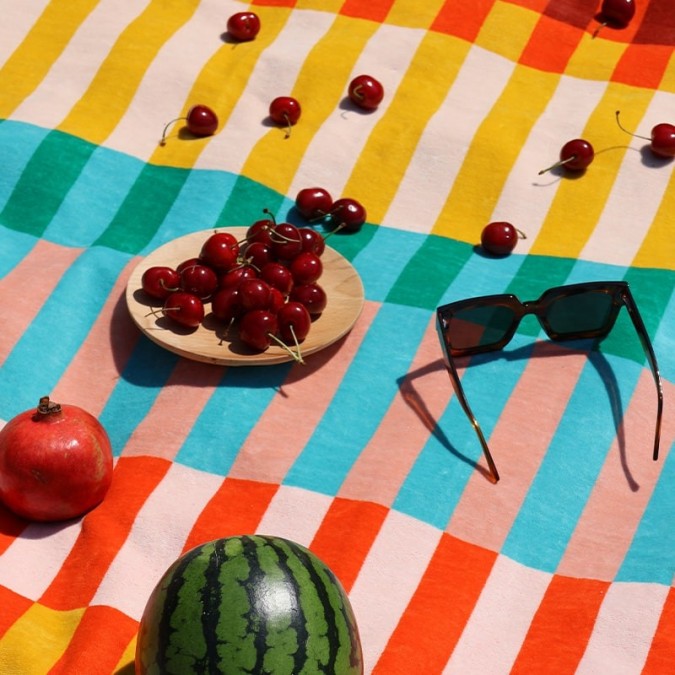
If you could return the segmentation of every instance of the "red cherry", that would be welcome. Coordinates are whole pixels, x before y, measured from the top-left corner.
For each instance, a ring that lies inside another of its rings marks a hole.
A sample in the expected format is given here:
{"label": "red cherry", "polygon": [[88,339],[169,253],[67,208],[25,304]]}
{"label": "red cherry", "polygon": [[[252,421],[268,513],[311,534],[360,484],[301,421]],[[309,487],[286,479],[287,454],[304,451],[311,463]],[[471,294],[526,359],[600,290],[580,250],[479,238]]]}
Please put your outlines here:
{"label": "red cherry", "polygon": [[[511,223],[500,221],[496,221],[485,226],[481,234],[481,244],[484,249],[490,253],[497,256],[505,256],[511,253],[515,247],[519,236],[519,232]],[[520,234],[520,238],[524,238],[524,235]]]}
{"label": "red cherry", "polygon": [[217,271],[224,271],[230,268],[236,261],[239,251],[239,245],[236,239],[232,234],[225,232],[216,232],[209,237],[204,243],[199,256],[202,261]]}
{"label": "red cherry", "polygon": [[592,162],[594,158],[594,150],[592,145],[584,139],[578,138],[569,141],[563,145],[560,152],[559,161],[545,169],[539,171],[539,175],[547,172],[553,169],[561,167],[567,170],[575,172],[580,172],[586,169]]}
{"label": "red cherry", "polygon": [[294,278],[290,269],[278,262],[269,262],[260,270],[260,279],[264,281],[272,287],[277,289],[285,296],[289,295],[294,282]]}
{"label": "red cherry", "polygon": [[273,260],[272,245],[263,243],[262,242],[255,241],[245,247],[244,256],[246,262],[258,270],[262,269],[265,265]]}
{"label": "red cherry", "polygon": [[366,211],[362,204],[356,200],[351,198],[343,198],[335,201],[331,210],[331,217],[334,223],[338,223],[334,226],[334,231],[341,230],[352,232],[358,231],[365,222],[367,215]]}
{"label": "red cherry", "polygon": [[308,227],[299,228],[299,230],[302,242],[302,251],[310,251],[319,256],[321,256],[325,250],[325,239],[320,233]]}
{"label": "red cherry", "polygon": [[307,309],[302,303],[291,301],[284,304],[277,312],[278,328],[279,336],[283,342],[290,344],[302,342],[309,333],[311,326],[311,317]]}
{"label": "red cherry", "polygon": [[275,313],[262,309],[258,309],[247,312],[241,317],[239,325],[239,336],[242,342],[256,350],[261,351],[265,351],[270,345],[272,341],[272,336],[277,332],[278,322]]}
{"label": "red cherry", "polygon": [[384,89],[381,83],[374,78],[368,75],[359,75],[350,82],[348,89],[348,96],[353,103],[363,109],[368,110],[375,110],[384,98]]}
{"label": "red cherry", "polygon": [[315,221],[324,217],[329,213],[333,205],[333,201],[331,196],[325,188],[317,187],[311,187],[300,190],[296,198],[295,203],[296,207],[303,217],[311,221]]}
{"label": "red cherry", "polygon": [[211,308],[213,313],[216,318],[229,324],[240,316],[242,309],[239,294],[239,288],[235,286],[228,286],[219,289],[212,297]]}
{"label": "red cherry", "polygon": [[298,122],[301,114],[301,107],[299,102],[294,98],[287,96],[281,96],[276,98],[270,103],[269,110],[269,115],[273,122],[279,125],[286,127],[286,137],[290,137],[290,128]]}
{"label": "red cherry", "polygon": [[202,302],[196,295],[182,291],[177,291],[168,296],[165,301],[162,310],[163,314],[180,324],[187,327],[194,328],[198,327],[201,323],[204,317],[204,307]]}
{"label": "red cherry", "polygon": [[277,259],[286,260],[292,259],[302,251],[302,240],[299,232],[299,228],[289,223],[278,223],[275,227],[272,233],[272,252]]}
{"label": "red cherry", "polygon": [[169,122],[164,128],[160,142],[162,146],[166,144],[166,134],[170,126],[176,122],[185,119],[188,130],[195,136],[200,137],[204,137],[212,135],[216,132],[219,123],[216,113],[206,105],[198,104],[189,109],[186,117],[177,118]]}
{"label": "red cherry", "polygon": [[301,285],[294,286],[290,296],[290,300],[299,302],[305,306],[311,316],[318,316],[324,311],[327,305],[327,297],[325,292],[321,286],[317,283]]}
{"label": "red cherry", "polygon": [[182,274],[183,270],[191,266],[203,264],[202,260],[197,257],[193,258],[190,258],[183,261],[176,267],[176,271],[180,274]]}
{"label": "red cherry", "polygon": [[270,287],[270,297],[268,310],[276,314],[279,310],[286,302],[286,297],[279,289],[274,287]]}
{"label": "red cherry", "polygon": [[236,13],[229,17],[227,24],[227,32],[236,40],[240,42],[250,41],[254,39],[260,31],[261,23],[258,15],[252,12],[245,11]]}
{"label": "red cherry", "polygon": [[167,266],[154,266],[147,269],[142,275],[141,284],[144,291],[153,298],[164,300],[173,292],[179,289],[180,281],[180,274],[175,270]]}
{"label": "red cherry", "polygon": [[270,245],[271,243],[271,233],[275,225],[274,219],[263,219],[255,222],[247,229],[246,235],[246,239],[249,243],[256,242],[261,242]]}
{"label": "red cherry", "polygon": [[289,268],[294,284],[311,284],[317,281],[321,276],[323,269],[321,258],[313,252],[305,251],[300,253],[291,260]]}
{"label": "red cherry", "polygon": [[618,126],[626,133],[633,136],[650,142],[650,149],[655,155],[666,158],[670,158],[675,157],[675,125],[667,123],[660,123],[654,126],[652,129],[650,138],[630,132],[622,126],[619,117],[621,111],[616,111],[615,115]]}
{"label": "red cherry", "polygon": [[239,285],[239,297],[243,311],[250,311],[256,309],[268,309],[270,302],[270,286],[264,281],[260,279],[244,279]]}
{"label": "red cherry", "polygon": [[623,28],[627,26],[634,16],[636,8],[634,0],[603,0],[600,11],[599,17],[603,25],[609,25],[610,27]]}
{"label": "red cherry", "polygon": [[241,281],[247,278],[255,278],[259,275],[253,266],[249,265],[239,265],[221,274],[218,279],[219,288],[237,287]]}
{"label": "red cherry", "polygon": [[186,292],[195,295],[203,300],[208,299],[218,287],[218,278],[215,272],[209,267],[203,264],[196,264],[184,268],[180,274],[181,284],[181,289]]}

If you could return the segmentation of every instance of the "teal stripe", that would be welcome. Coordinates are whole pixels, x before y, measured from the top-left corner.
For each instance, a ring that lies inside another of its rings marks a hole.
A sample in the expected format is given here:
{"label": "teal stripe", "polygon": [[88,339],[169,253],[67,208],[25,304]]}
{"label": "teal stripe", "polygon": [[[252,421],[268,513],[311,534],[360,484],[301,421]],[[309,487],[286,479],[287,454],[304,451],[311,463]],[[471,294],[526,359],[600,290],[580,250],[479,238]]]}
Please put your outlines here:
{"label": "teal stripe", "polygon": [[32,155],[25,167],[11,195],[0,214],[0,222],[7,227],[36,236],[41,236],[94,151],[96,146],[58,131],[51,131],[45,137]]}
{"label": "teal stripe", "polygon": [[627,554],[617,574],[616,581],[631,582],[661,583],[670,586],[675,579],[675,527],[673,527],[673,516],[675,512],[675,491],[672,487],[675,483],[675,444],[665,459],[661,474]]}
{"label": "teal stripe", "polygon": [[[617,434],[617,428],[623,416],[623,406],[630,400],[641,370],[633,361],[613,357],[607,358],[595,351],[584,368],[558,428],[504,545],[502,552],[521,563],[543,571],[555,572],[593,489],[605,461],[621,463],[619,454],[606,455]],[[625,489],[630,489],[633,477],[629,474],[631,454],[639,452],[650,454],[651,448],[626,447],[625,451],[628,470],[625,475]],[[533,412],[533,425],[538,414],[545,414],[544,402],[540,402]]]}
{"label": "teal stripe", "polygon": [[[0,279],[4,278],[7,274],[11,272],[34,247],[37,241],[33,236],[19,232],[14,231],[0,226]],[[0,306],[0,312],[10,311],[6,299]]]}
{"label": "teal stripe", "polygon": [[35,406],[35,402],[40,396],[51,394],[56,384],[80,347],[100,313],[122,269],[128,261],[127,256],[98,249],[89,249],[80,255],[65,273],[35,318],[7,358],[0,371],[0,408],[8,418],[24,410]]}
{"label": "teal stripe", "polygon": [[[331,495],[336,494],[359,454],[376,431],[398,391],[398,379],[406,374],[430,319],[428,311],[386,304],[380,309],[342,381],[329,407],[303,451],[285,478],[284,483]],[[392,447],[390,452],[395,453],[398,448]]]}
{"label": "teal stripe", "polygon": [[277,365],[261,367],[233,367],[223,370],[223,378],[199,416],[176,457],[176,461],[196,469],[220,475],[226,475],[245,440],[279,390],[288,375],[292,364],[286,363]]}
{"label": "teal stripe", "polygon": [[244,176],[237,176],[228,198],[215,223],[215,227],[247,226],[258,220],[267,217],[263,209],[267,209],[273,213],[277,213],[284,202],[284,197],[278,193]]}

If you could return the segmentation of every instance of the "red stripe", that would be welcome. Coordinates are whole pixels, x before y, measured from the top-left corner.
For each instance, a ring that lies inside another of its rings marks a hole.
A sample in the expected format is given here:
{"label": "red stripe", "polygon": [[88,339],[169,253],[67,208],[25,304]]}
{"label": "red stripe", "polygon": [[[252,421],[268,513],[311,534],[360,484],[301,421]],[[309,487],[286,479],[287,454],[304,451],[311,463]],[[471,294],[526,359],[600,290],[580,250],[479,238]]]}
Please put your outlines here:
{"label": "red stripe", "polygon": [[30,600],[0,585],[0,607],[2,608],[0,612],[0,638],[4,635],[21,616],[27,612],[34,603]]}
{"label": "red stripe", "polygon": [[583,36],[585,32],[573,26],[542,15],[533,30],[529,40],[522,53],[519,62],[524,65],[554,73],[563,73]]}
{"label": "red stripe", "polygon": [[575,671],[584,653],[600,607],[610,583],[595,580],[573,578],[556,575],[552,579],[548,589],[536,613],[510,675],[530,675],[537,672],[570,673]]}
{"label": "red stripe", "polygon": [[675,589],[671,587],[663,607],[661,615],[642,674],[643,675],[661,675],[673,672],[675,661]]}
{"label": "red stripe", "polygon": [[334,572],[347,592],[349,592],[376,537],[389,510],[381,505],[336,497],[333,501],[309,548]]}
{"label": "red stripe", "polygon": [[226,478],[221,486],[201,513],[187,539],[183,550],[187,551],[194,547],[221,537],[255,533],[262,518],[279,486],[275,484],[263,483],[245,480]]}
{"label": "red stripe", "polygon": [[611,80],[629,85],[654,89],[658,89],[668,66],[673,52],[673,47],[636,44],[631,44],[626,49],[620,59],[612,75]]}
{"label": "red stripe", "polygon": [[442,671],[450,656],[475,605],[496,560],[495,553],[444,534],[424,575],[400,622],[391,637],[373,672],[383,675],[409,675],[411,664],[415,664],[415,673],[436,673]]}
{"label": "red stripe", "polygon": [[129,459],[120,458],[115,467],[111,489],[102,503],[84,518],[80,534],[73,548],[64,562],[59,572],[41,598],[42,603],[54,609],[63,610],[84,607],[92,600],[102,579],[128,535],[138,512],[169,469],[171,463],[160,459],[146,457]]}
{"label": "red stripe", "polygon": [[138,630],[138,623],[119,611],[107,606],[95,606],[87,608],[65,652],[49,671],[49,675],[72,675],[76,673],[114,673],[123,653]]}
{"label": "red stripe", "polygon": [[446,0],[432,24],[430,30],[452,35],[468,41],[473,42],[496,0],[472,0],[468,2],[464,0]]}
{"label": "red stripe", "polygon": [[345,0],[339,14],[351,17],[371,20],[377,22],[383,22],[386,18],[395,0],[369,0],[367,3],[362,0]]}

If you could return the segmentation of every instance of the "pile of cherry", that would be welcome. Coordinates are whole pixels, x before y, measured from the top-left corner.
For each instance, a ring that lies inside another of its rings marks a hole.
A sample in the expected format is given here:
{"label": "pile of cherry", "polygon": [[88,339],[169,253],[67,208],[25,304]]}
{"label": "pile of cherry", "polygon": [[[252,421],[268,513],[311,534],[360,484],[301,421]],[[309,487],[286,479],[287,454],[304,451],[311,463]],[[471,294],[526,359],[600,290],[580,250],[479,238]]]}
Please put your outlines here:
{"label": "pile of cherry", "polygon": [[[264,352],[274,343],[286,349],[295,360],[303,362],[300,346],[307,336],[314,320],[322,314],[328,302],[327,294],[319,282],[323,272],[322,255],[325,249],[325,237],[312,227],[297,226],[287,222],[278,223],[271,217],[256,221],[248,227],[243,241],[226,231],[216,231],[206,238],[197,256],[184,260],[175,267],[156,265],[145,270],[141,279],[142,290],[154,301],[162,301],[161,309],[152,313],[158,313],[185,328],[195,329],[202,324],[207,313],[205,305],[210,302],[211,314],[223,327],[227,338],[236,337],[255,352]],[[298,194],[296,206],[302,215],[313,220],[321,219],[333,224],[333,230],[355,231],[365,221],[366,211],[356,200],[346,198],[333,202],[328,192],[321,188],[307,188]]]}

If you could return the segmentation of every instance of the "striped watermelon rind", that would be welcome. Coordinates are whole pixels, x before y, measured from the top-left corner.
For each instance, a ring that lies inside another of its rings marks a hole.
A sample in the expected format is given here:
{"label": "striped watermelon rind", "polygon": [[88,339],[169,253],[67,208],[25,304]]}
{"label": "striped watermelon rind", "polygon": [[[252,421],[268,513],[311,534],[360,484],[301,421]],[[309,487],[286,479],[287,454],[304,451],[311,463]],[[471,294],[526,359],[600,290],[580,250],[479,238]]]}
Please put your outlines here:
{"label": "striped watermelon rind", "polygon": [[346,593],[332,571],[314,554],[305,547],[284,538],[260,535],[241,535],[214,540],[189,550],[170,566],[152,592],[140,623],[136,652],[136,671],[138,675],[183,675],[200,673],[298,675],[361,675],[363,671],[362,651],[356,620]]}

